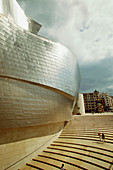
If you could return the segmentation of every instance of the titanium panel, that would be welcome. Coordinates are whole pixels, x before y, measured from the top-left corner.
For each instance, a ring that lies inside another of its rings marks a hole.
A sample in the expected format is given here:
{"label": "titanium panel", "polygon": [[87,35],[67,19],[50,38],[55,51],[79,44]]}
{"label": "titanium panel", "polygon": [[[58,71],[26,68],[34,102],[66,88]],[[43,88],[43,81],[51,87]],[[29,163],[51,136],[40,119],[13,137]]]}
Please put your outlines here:
{"label": "titanium panel", "polygon": [[[6,15],[5,9],[10,9],[11,10],[10,5],[12,5],[14,10],[17,6],[14,5],[16,1],[14,0],[5,0],[4,3],[0,0],[0,4],[2,2],[3,7],[2,11],[0,8],[0,74],[0,129],[9,128],[13,128],[33,126],[55,123],[56,122],[63,122],[70,119],[73,107],[73,105],[76,101],[79,87],[79,68],[76,59],[68,49],[59,43],[53,42],[43,37],[36,35],[32,34],[29,29],[24,31],[23,27],[19,27],[15,21],[16,17],[12,19]],[[15,10],[9,13],[13,15]],[[7,15],[9,12],[7,10]]]}
{"label": "titanium panel", "polygon": [[[13,77],[18,79],[26,80],[32,82],[38,83],[58,89],[75,97],[77,97],[77,94],[79,86],[79,70],[78,65],[76,59],[67,48],[62,45],[58,43],[55,43],[39,36],[35,36],[25,30],[21,29],[16,25],[10,22],[7,22],[3,23],[2,21],[3,21],[5,17],[1,16],[2,20],[0,23],[2,22],[2,25],[4,25],[4,29],[0,24],[2,35],[3,33],[4,37],[0,36],[0,40],[2,57],[0,61],[1,66],[2,70],[0,71],[0,75],[2,76]],[[5,32],[7,32],[7,37],[5,33]]]}
{"label": "titanium panel", "polygon": [[32,84],[16,80],[1,77],[0,80],[0,129],[10,128],[25,127],[31,126],[40,125],[58,122],[62,122],[63,121],[71,118],[71,113],[72,109],[73,101],[68,99],[61,95],[51,90]]}
{"label": "titanium panel", "polygon": [[33,34],[37,34],[37,33],[40,29],[41,28],[41,24],[38,23],[26,16],[24,12],[20,7],[16,1],[17,0],[0,0],[0,13],[5,14],[3,15],[7,16],[7,18],[15,23],[19,26],[33,33]]}

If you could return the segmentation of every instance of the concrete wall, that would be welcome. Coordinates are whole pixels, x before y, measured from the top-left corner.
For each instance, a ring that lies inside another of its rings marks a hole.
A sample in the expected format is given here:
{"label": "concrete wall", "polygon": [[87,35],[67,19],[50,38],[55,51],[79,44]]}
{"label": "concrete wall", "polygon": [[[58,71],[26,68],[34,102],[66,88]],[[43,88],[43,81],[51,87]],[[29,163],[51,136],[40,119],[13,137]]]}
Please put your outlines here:
{"label": "concrete wall", "polygon": [[84,101],[83,94],[79,94],[77,104],[78,102],[78,107],[80,108],[79,113],[84,114],[85,114],[85,112]]}

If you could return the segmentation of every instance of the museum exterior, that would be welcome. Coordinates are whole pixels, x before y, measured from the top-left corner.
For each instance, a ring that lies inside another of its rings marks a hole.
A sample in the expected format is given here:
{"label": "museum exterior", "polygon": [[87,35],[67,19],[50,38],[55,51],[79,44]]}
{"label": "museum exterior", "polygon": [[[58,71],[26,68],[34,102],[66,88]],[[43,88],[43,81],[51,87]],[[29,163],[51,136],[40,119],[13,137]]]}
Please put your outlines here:
{"label": "museum exterior", "polygon": [[76,59],[68,49],[61,44],[52,41],[38,35],[37,34],[41,27],[42,26],[26,16],[15,0],[0,0],[0,101],[0,149],[2,165],[0,169],[4,169],[10,167],[14,169],[23,165],[26,161],[31,159],[32,155],[37,153],[41,147],[45,145],[48,141],[52,140],[63,127],[66,121],[68,121],[71,117],[73,109],[76,103],[79,87],[79,68]]}

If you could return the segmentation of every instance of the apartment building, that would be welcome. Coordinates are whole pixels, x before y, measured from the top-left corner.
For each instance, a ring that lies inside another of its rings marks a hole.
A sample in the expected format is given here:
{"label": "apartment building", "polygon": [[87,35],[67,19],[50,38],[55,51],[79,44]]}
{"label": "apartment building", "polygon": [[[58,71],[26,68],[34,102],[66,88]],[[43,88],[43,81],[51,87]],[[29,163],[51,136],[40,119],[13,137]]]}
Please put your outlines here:
{"label": "apartment building", "polygon": [[97,101],[99,98],[99,93],[96,89],[93,93],[83,93],[84,98],[85,110],[86,113],[92,112],[96,112],[97,108]]}
{"label": "apartment building", "polygon": [[104,110],[107,111],[113,111],[113,98],[107,93],[102,92],[104,93],[100,94],[100,98],[103,99],[104,103]]}
{"label": "apartment building", "polygon": [[113,97],[111,97],[108,93],[104,93],[104,91],[101,95],[99,92],[100,91],[95,90],[94,92],[90,93],[83,93],[84,98],[85,112],[87,113],[100,112],[98,113],[113,111]]}

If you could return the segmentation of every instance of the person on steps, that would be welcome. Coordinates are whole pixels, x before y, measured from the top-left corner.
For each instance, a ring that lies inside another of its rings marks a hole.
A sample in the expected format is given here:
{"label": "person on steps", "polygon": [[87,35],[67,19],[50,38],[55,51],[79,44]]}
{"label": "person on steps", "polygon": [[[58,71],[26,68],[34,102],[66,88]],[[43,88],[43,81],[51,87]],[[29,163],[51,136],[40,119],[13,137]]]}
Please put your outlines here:
{"label": "person on steps", "polygon": [[62,163],[61,170],[64,170],[64,167],[63,169],[64,165],[64,163],[63,165]]}
{"label": "person on steps", "polygon": [[101,134],[99,132],[98,135],[100,139],[101,142]]}
{"label": "person on steps", "polygon": [[103,144],[105,141],[105,136],[103,132],[102,134],[102,138]]}

